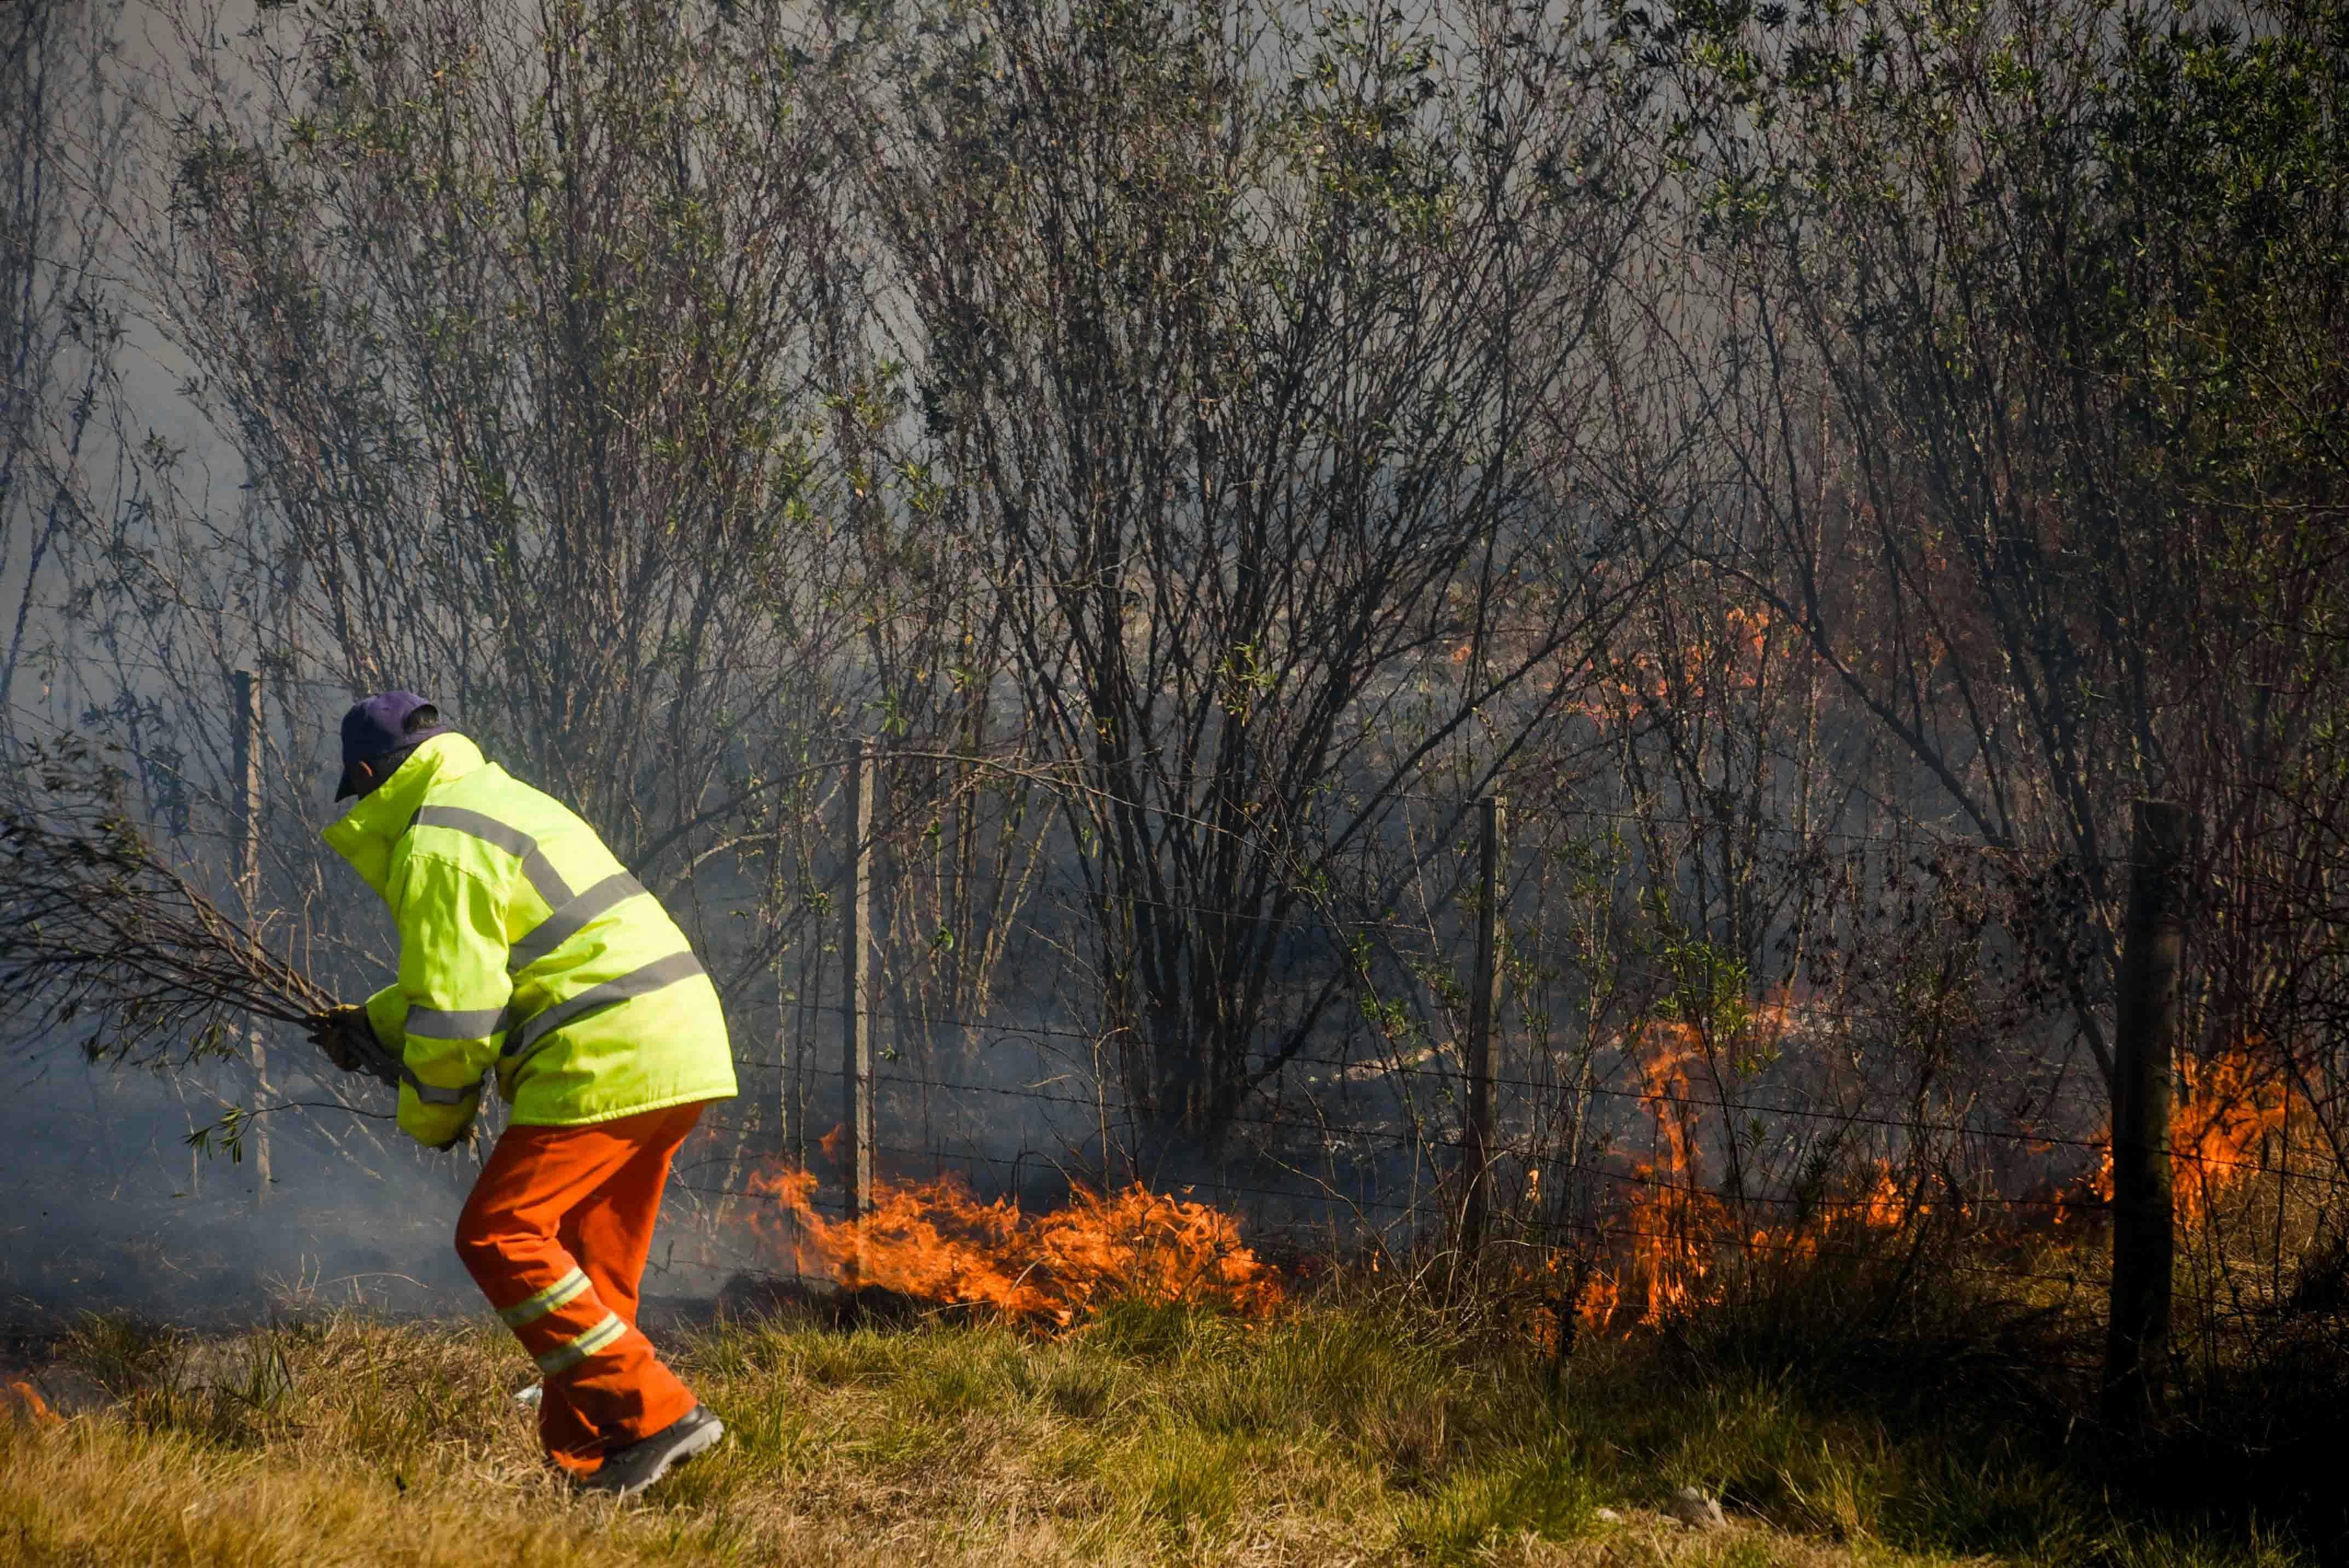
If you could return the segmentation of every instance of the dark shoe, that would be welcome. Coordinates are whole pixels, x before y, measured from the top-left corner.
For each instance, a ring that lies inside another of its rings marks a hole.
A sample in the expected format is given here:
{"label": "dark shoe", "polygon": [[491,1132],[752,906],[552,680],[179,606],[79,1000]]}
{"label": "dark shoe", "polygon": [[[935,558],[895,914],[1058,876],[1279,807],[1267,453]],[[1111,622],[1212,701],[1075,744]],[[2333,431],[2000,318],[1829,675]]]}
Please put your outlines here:
{"label": "dark shoe", "polygon": [[725,1435],[721,1420],[698,1404],[687,1415],[663,1430],[609,1453],[596,1469],[577,1479],[580,1488],[626,1499],[657,1481],[670,1468],[715,1445]]}

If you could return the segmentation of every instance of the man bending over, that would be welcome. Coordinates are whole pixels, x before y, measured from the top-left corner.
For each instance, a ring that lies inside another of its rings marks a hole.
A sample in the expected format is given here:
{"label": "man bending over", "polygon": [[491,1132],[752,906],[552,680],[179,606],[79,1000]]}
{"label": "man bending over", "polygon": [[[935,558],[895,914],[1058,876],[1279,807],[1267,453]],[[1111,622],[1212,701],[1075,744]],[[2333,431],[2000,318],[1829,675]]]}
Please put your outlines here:
{"label": "man bending over", "polygon": [[398,1085],[398,1126],[429,1147],[446,1150],[469,1133],[491,1071],[512,1114],[457,1222],[456,1248],[468,1271],[543,1373],[538,1428],[550,1460],[585,1487],[629,1496],[722,1437],[723,1428],[660,1360],[636,1324],[640,1284],[670,1161],[709,1102],[737,1091],[719,997],[678,927],[575,813],[502,770],[416,694],[393,691],[356,704],[342,721],[344,770],[336,799],[357,799],[324,838],[392,908],[401,941],[398,979],[362,1006],[336,1008],[316,1027],[317,1041],[338,1064]]}

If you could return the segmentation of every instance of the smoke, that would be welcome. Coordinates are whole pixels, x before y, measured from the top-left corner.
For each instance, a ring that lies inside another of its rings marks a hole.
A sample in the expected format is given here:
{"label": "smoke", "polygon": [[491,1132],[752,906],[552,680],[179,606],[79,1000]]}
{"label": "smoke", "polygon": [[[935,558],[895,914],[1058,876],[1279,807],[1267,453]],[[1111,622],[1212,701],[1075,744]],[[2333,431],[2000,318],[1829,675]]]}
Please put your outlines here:
{"label": "smoke", "polygon": [[[0,1140],[11,1152],[0,1173],[0,1321],[42,1324],[93,1311],[123,1311],[180,1323],[241,1322],[288,1310],[353,1305],[399,1314],[452,1311],[472,1295],[449,1243],[450,1226],[474,1171],[470,1161],[429,1164],[397,1150],[362,1161],[337,1158],[316,1133],[347,1116],[286,1109],[272,1114],[271,1179],[264,1191],[253,1150],[197,1151],[185,1141],[191,1129],[217,1120],[221,1109],[199,1074],[178,1082],[85,1064],[67,1049],[16,1057],[9,1093],[0,1097]],[[285,1098],[304,1098],[297,1079]],[[315,1128],[290,1119],[316,1115]]]}

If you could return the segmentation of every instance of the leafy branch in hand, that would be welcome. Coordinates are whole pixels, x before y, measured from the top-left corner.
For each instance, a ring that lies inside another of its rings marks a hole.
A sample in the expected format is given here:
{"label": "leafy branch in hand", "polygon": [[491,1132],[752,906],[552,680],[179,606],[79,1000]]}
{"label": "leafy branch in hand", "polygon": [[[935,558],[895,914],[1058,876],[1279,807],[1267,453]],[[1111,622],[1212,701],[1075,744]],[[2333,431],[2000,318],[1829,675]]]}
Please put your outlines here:
{"label": "leafy branch in hand", "polygon": [[308,1027],[335,1000],[301,971],[269,951],[254,930],[228,914],[157,851],[130,816],[122,799],[122,775],[84,741],[33,752],[26,770],[39,779],[38,803],[0,811],[0,1016],[35,1034],[79,1024],[94,1026],[82,1047],[88,1058],[158,1068],[227,1056],[240,1015]]}

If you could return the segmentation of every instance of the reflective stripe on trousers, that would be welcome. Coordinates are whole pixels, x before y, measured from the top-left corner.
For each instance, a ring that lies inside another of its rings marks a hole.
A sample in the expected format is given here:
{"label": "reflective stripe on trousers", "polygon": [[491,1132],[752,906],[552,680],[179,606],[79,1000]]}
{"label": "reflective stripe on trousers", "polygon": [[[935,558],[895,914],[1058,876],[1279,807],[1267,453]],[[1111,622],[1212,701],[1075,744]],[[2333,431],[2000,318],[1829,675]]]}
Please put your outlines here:
{"label": "reflective stripe on trousers", "polygon": [[572,1302],[590,1289],[585,1271],[575,1266],[555,1284],[509,1307],[501,1310],[500,1317],[508,1327],[518,1329]]}
{"label": "reflective stripe on trousers", "polygon": [[590,1357],[610,1346],[627,1331],[627,1326],[615,1314],[606,1311],[603,1318],[592,1326],[564,1341],[554,1348],[537,1355],[535,1359],[543,1374],[551,1377],[568,1371]]}
{"label": "reflective stripe on trousers", "polygon": [[457,1251],[482,1293],[547,1377],[539,1411],[540,1435],[551,1459],[574,1472],[593,1468],[609,1449],[660,1430],[693,1408],[693,1397],[634,1325],[643,1270],[671,1159],[701,1114],[701,1104],[690,1104],[574,1128],[510,1125],[492,1152],[458,1222]]}

